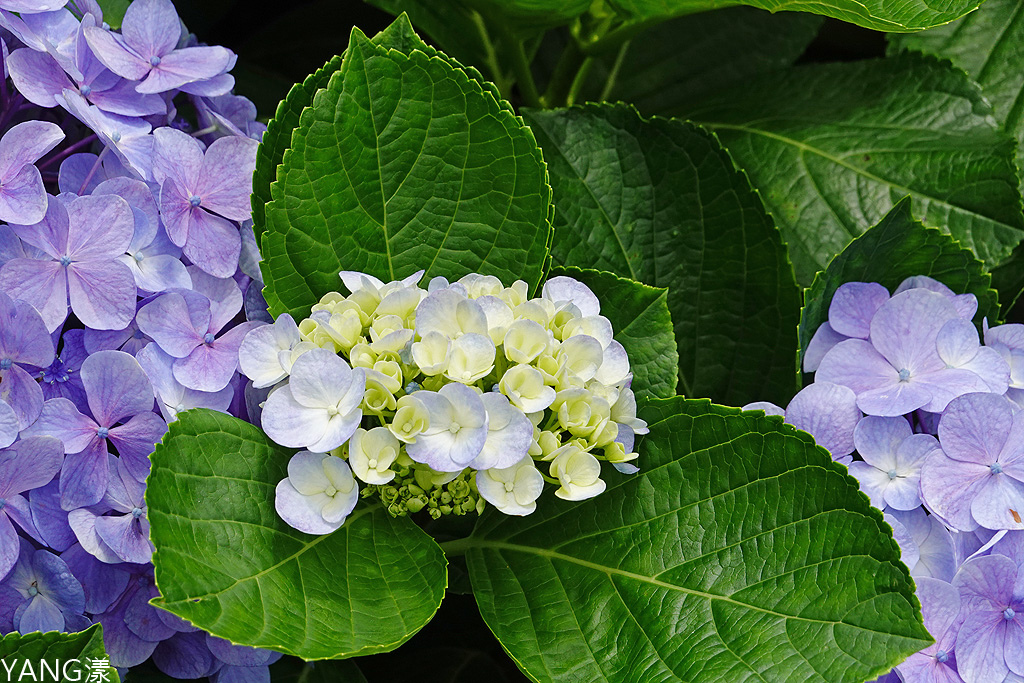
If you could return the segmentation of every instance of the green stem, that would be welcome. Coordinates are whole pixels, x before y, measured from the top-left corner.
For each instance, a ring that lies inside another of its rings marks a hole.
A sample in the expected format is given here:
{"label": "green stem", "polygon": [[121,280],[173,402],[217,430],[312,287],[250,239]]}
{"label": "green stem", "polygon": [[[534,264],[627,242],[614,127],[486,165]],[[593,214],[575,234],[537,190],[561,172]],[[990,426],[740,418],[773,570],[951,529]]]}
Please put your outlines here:
{"label": "green stem", "polygon": [[561,106],[567,103],[569,95],[577,79],[578,72],[587,59],[575,41],[571,40],[564,50],[553,72],[547,89],[541,99],[544,105],[551,108]]}
{"label": "green stem", "polygon": [[630,24],[624,24],[596,39],[581,45],[582,51],[588,55],[597,55],[608,52],[619,47],[625,42],[630,40],[643,31],[650,27],[663,22],[663,18],[645,20]]}
{"label": "green stem", "polygon": [[485,61],[486,66],[490,70],[491,80],[497,85],[502,96],[507,100],[509,92],[507,92],[508,84],[501,70],[499,59],[485,21],[482,15],[477,10],[470,10],[471,17],[478,31],[486,54]]}
{"label": "green stem", "polygon": [[613,90],[626,55],[631,44],[631,41],[626,41],[621,45],[617,55],[599,98],[599,102],[608,100]]}
{"label": "green stem", "polygon": [[521,96],[525,104],[530,107],[538,108],[542,106],[540,96],[533,77],[524,47],[524,42],[512,33],[508,27],[503,26],[499,29],[511,53],[513,74]]}
{"label": "green stem", "polygon": [[439,543],[440,546],[447,556],[452,557],[464,555],[466,551],[478,545],[473,537],[467,537]]}
{"label": "green stem", "polygon": [[576,74],[566,99],[567,106],[573,106],[579,99],[583,88],[585,87],[588,75],[594,63],[594,58],[587,56],[584,60]]}

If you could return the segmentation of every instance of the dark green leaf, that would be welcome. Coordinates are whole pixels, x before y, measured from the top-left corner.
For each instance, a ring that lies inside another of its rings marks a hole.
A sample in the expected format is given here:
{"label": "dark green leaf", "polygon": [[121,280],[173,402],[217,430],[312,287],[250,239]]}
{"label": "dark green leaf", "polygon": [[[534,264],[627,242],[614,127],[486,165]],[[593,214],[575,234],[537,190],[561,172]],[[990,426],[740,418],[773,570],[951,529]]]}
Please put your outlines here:
{"label": "dark green leaf", "polygon": [[653,26],[610,54],[602,54],[591,72],[587,90],[577,101],[621,101],[633,104],[643,113],[673,115],[688,108],[710,93],[745,82],[755,76],[790,66],[799,57],[816,34],[822,22],[820,17],[804,13],[786,12],[775,14],[748,7],[737,7],[683,17]]}
{"label": "dark green leaf", "polygon": [[521,278],[534,288],[541,279],[551,231],[547,220],[551,197],[544,163],[531,131],[470,74],[445,59],[417,50],[405,54],[374,45],[356,30],[341,69],[302,117],[272,188],[273,201],[267,206],[267,230],[263,235],[261,265],[272,313],[290,312],[303,315],[324,293],[338,289],[339,270],[360,270],[390,281],[426,268],[428,276],[458,277],[471,271],[494,275],[507,282]]}
{"label": "dark green leaf", "polygon": [[805,303],[800,323],[801,358],[817,328],[828,319],[828,308],[837,288],[847,282],[878,282],[892,292],[907,276],[926,275],[940,281],[958,293],[972,293],[979,299],[978,319],[985,317],[995,324],[999,309],[997,293],[990,288],[991,277],[974,255],[948,236],[935,229],[927,228],[912,216],[910,198],[900,202],[876,225],[854,240],[819,273],[805,295]]}
{"label": "dark green leaf", "polygon": [[911,195],[919,218],[951,234],[991,267],[1005,260],[1024,233],[1014,156],[1015,142],[998,127],[978,87],[964,73],[928,57],[910,54],[882,60],[805,66],[753,82],[717,96],[687,114],[715,131],[760,192],[787,242],[799,282],[805,284],[857,235],[882,218],[902,196]]}
{"label": "dark green leaf", "polygon": [[721,402],[741,405],[758,399],[786,403],[795,390],[797,340],[796,335],[800,297],[779,235],[749,183],[712,136],[689,123],[662,119],[644,120],[629,106],[591,105],[581,108],[526,113],[549,162],[556,203],[556,230],[552,254],[558,264],[610,271],[656,287],[668,287],[668,303],[678,342],[681,391],[688,395],[709,396]]}
{"label": "dark green leaf", "polygon": [[678,356],[671,317],[667,301],[668,289],[652,287],[605,272],[575,268],[555,268],[550,275],[566,275],[585,283],[597,296],[601,303],[601,313],[611,321],[615,338],[626,349],[634,379],[631,387],[638,399],[657,398],[668,398],[675,395],[678,381]]}
{"label": "dark green leaf", "polygon": [[[12,666],[10,680],[58,680],[48,678],[53,667],[57,667],[59,680],[88,680],[91,669],[106,676],[104,680],[114,683],[120,681],[116,669],[104,664],[107,659],[103,642],[102,625],[96,624],[83,631],[74,633],[66,633],[54,631],[23,634],[12,632],[0,638],[0,660],[5,666]],[[26,661],[34,674],[24,674]],[[93,660],[103,660],[93,666]],[[43,664],[50,668],[40,670]],[[7,669],[0,669],[5,675]]]}
{"label": "dark green leaf", "polygon": [[483,617],[521,668],[535,681],[561,681],[747,683],[862,683],[932,642],[920,618],[913,582],[879,510],[871,508],[855,481],[804,433],[785,425],[781,418],[677,398],[653,402],[643,415],[652,431],[639,445],[641,473],[610,478],[608,491],[593,500],[572,503],[545,495],[530,518],[516,519],[488,512],[465,542],[474,591]]}
{"label": "dark green leaf", "polygon": [[103,13],[103,21],[109,25],[111,29],[119,29],[126,11],[131,3],[131,0],[97,0],[98,3]]}
{"label": "dark green leaf", "polygon": [[152,456],[153,470],[148,480],[147,497],[157,583],[162,596],[153,603],[233,643],[267,648],[309,659],[339,658],[390,650],[400,645],[430,620],[443,598],[446,581],[446,560],[438,545],[408,518],[394,518],[378,506],[363,500],[340,530],[325,536],[309,536],[290,527],[274,512],[276,483],[287,476],[287,463],[294,451],[273,444],[256,426],[208,409],[181,412]]}

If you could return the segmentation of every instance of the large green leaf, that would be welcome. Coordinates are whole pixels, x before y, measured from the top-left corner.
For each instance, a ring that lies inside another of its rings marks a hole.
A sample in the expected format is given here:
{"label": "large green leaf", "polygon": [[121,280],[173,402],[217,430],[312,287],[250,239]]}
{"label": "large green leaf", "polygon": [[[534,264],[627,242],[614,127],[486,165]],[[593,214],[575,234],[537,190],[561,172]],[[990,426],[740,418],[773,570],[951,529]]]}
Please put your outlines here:
{"label": "large green leaf", "polygon": [[593,500],[572,503],[543,496],[535,513],[523,520],[485,513],[471,537],[449,547],[466,550],[474,591],[483,617],[521,668],[535,681],[601,681],[625,683],[653,681],[859,683],[883,672],[932,641],[921,621],[914,586],[887,525],[858,490],[857,482],[806,434],[784,424],[781,419],[679,398],[652,402],[645,414],[652,433],[639,444],[641,473],[610,476],[608,490]]}
{"label": "large green leaf", "polygon": [[601,55],[588,83],[589,87],[579,100],[600,100],[629,102],[645,114],[674,114],[689,107],[712,92],[745,82],[752,77],[792,65],[815,36],[822,22],[820,16],[791,12],[775,14],[748,7],[735,7],[679,18],[653,26],[610,54]]}
{"label": "large green leaf", "polygon": [[[1024,5],[1018,0],[987,0],[979,10],[949,25],[916,34],[889,36],[890,46],[896,50],[905,49],[921,51],[951,60],[955,66],[965,70],[978,81],[992,106],[995,117],[1002,127],[1018,140],[1018,166],[1024,165]],[[993,272],[993,281],[999,290],[1005,306],[1009,308],[1024,290],[1024,250],[1019,249],[1013,259]],[[1024,176],[1020,186],[1024,190]]]}
{"label": "large green leaf", "polygon": [[678,356],[671,317],[667,301],[668,289],[652,287],[605,272],[575,268],[554,268],[550,275],[566,275],[584,282],[597,296],[601,303],[601,313],[612,322],[615,338],[626,350],[634,378],[631,387],[638,399],[657,398],[668,398],[675,395],[678,381]]}
{"label": "large green leaf", "polygon": [[857,235],[881,219],[903,195],[913,196],[915,210],[925,223],[949,232],[991,267],[1005,260],[1024,234],[1014,155],[1015,142],[998,127],[978,87],[962,72],[927,56],[908,54],[887,59],[799,67],[723,93],[688,112],[689,116],[716,131],[739,165],[746,170],[784,234],[799,282],[805,284]]}
{"label": "large green leaf", "polygon": [[542,277],[550,233],[550,189],[543,159],[530,130],[478,80],[448,60],[415,49],[408,54],[375,45],[355,30],[340,71],[303,114],[271,188],[273,200],[267,207],[267,229],[263,237],[261,266],[273,313],[304,314],[324,293],[338,289],[338,270],[360,270],[390,281],[426,268],[427,276],[458,277],[471,271],[495,275],[506,281],[522,278],[535,287]]}
{"label": "large green leaf", "polygon": [[103,13],[103,21],[113,29],[118,29],[132,0],[97,0],[98,3]]}
{"label": "large green leaf", "polygon": [[[109,666],[103,644],[102,625],[96,624],[83,631],[72,633],[52,631],[44,633],[38,632],[23,634],[12,632],[0,638],[0,660],[4,665],[0,675],[9,675],[7,680],[89,680],[92,671],[110,683],[118,683],[119,679],[116,669]],[[59,678],[54,679],[49,676],[55,669]],[[11,666],[10,672],[5,668]]]}
{"label": "large green leaf", "polygon": [[307,659],[339,658],[390,650],[404,642],[431,619],[441,602],[446,584],[446,560],[438,545],[408,518],[393,518],[379,506],[363,500],[340,530],[325,536],[309,536],[290,527],[275,512],[274,499],[276,483],[287,476],[287,463],[294,451],[273,444],[257,427],[221,413],[198,409],[181,413],[155,451],[146,493],[153,544],[156,582],[162,594],[153,603],[216,635],[236,643],[272,649]]}
{"label": "large green leaf", "polygon": [[940,281],[958,293],[973,293],[979,300],[977,319],[987,317],[990,323],[995,323],[999,313],[997,293],[990,288],[991,277],[970,251],[964,249],[950,237],[915,220],[911,212],[911,202],[909,198],[900,202],[876,225],[855,239],[820,272],[806,293],[800,325],[801,357],[816,330],[828,317],[829,305],[837,288],[847,282],[878,282],[892,292],[907,276],[926,275]]}
{"label": "large green leaf", "polygon": [[942,25],[961,17],[980,6],[982,0],[946,0],[939,4],[926,0],[640,0],[606,0],[596,3],[589,0],[474,0],[473,4],[485,12],[501,14],[521,22],[551,25],[568,22],[595,7],[605,5],[627,24],[652,23],[676,17],[740,5],[747,5],[775,12],[784,10],[807,12],[828,16],[869,28],[893,32],[915,31]]}
{"label": "large green leaf", "polygon": [[551,253],[558,264],[605,270],[658,287],[668,287],[668,303],[675,329],[680,361],[680,390],[687,395],[706,396],[738,406],[758,399],[786,404],[795,390],[796,328],[801,300],[778,232],[748,182],[711,135],[686,122],[662,119],[644,120],[629,106],[591,105],[566,110],[528,112],[526,116],[543,147],[550,167],[556,202],[556,231]]}

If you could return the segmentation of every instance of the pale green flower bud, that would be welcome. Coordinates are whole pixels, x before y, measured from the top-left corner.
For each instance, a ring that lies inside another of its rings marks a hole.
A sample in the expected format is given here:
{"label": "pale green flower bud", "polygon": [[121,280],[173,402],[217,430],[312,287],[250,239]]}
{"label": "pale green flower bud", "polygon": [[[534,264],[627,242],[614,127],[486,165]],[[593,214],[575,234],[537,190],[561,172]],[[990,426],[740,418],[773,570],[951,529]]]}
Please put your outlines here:
{"label": "pale green flower bud", "polygon": [[374,364],[372,370],[376,373],[373,377],[382,383],[392,394],[396,394],[403,388],[404,380],[403,372],[400,364],[391,360],[377,360]]}
{"label": "pale green flower bud", "polygon": [[524,319],[536,322],[543,327],[547,328],[555,313],[554,305],[550,302],[540,299],[534,299],[521,304],[513,309],[514,316],[516,320]]}
{"label": "pale green flower bud", "polygon": [[413,343],[412,348],[412,356],[415,363],[426,376],[433,376],[443,374],[448,368],[452,352],[452,342],[447,336],[440,332],[432,331],[424,335],[420,341]]}
{"label": "pale green flower bud", "polygon": [[592,394],[584,389],[572,389],[558,392],[551,408],[557,412],[559,424],[564,429],[577,436],[585,436],[589,434],[592,428],[590,422],[592,414],[591,405]]}
{"label": "pale green flower bud", "polygon": [[465,384],[470,384],[487,375],[494,368],[495,348],[489,337],[483,335],[470,333],[461,336],[452,342],[450,360],[445,375],[448,379]]}
{"label": "pale green flower bud", "polygon": [[390,467],[396,460],[401,444],[386,428],[378,427],[368,431],[358,428],[350,439],[348,460],[354,474],[361,480],[369,484],[381,485],[390,482],[396,474]]}
{"label": "pale green flower bud", "polygon": [[365,390],[362,404],[364,412],[378,414],[388,411],[394,411],[397,406],[397,401],[393,393],[386,388],[382,383],[369,375],[375,371],[370,370],[367,374],[365,385]]}
{"label": "pale green flower bud", "polygon": [[[395,437],[402,442],[409,443],[415,440],[416,436],[430,428],[429,414],[421,402],[412,395],[406,395],[397,401],[397,412],[388,428]],[[411,466],[412,460],[403,452],[402,464]]]}
{"label": "pale green flower bud", "polygon": [[364,342],[354,345],[349,352],[349,359],[352,367],[372,368],[377,359],[377,355],[369,344]]}
{"label": "pale green flower bud", "polygon": [[528,414],[544,410],[550,406],[557,396],[555,390],[545,384],[544,377],[540,371],[528,365],[516,365],[507,371],[499,382],[499,389],[509,400],[516,407]]}
{"label": "pale green flower bud", "polygon": [[527,319],[520,319],[511,324],[505,334],[503,341],[505,357],[514,363],[527,364],[531,363],[548,349],[551,339],[549,331],[535,321]]}
{"label": "pale green flower bud", "polygon": [[600,477],[601,470],[600,463],[593,455],[584,451],[574,444],[568,444],[562,448],[551,463],[550,468],[550,475],[558,479],[561,486],[555,493],[558,497],[572,501],[581,501],[598,495],[605,490],[606,484]]}
{"label": "pale green flower bud", "polygon": [[501,299],[513,310],[520,305],[526,302],[529,294],[529,286],[525,281],[517,280],[509,287],[496,295]]}

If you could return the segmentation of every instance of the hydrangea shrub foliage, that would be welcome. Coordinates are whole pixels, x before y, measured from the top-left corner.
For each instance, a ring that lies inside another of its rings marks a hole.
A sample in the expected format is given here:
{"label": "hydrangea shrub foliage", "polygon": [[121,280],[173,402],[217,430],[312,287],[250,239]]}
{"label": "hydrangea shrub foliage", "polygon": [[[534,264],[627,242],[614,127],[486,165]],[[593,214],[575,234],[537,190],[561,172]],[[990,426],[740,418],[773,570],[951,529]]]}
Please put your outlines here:
{"label": "hydrangea shrub foliage", "polygon": [[[728,2],[689,0],[368,0],[396,18],[376,36],[356,29],[269,113],[234,92],[235,53],[187,32],[171,0],[0,0],[0,657],[4,664],[71,659],[107,680],[364,681],[359,663],[385,660],[431,623],[456,634],[445,605],[468,593],[495,643],[529,681],[607,681],[1012,683],[1024,681],[1024,327],[1017,301],[1024,288],[1020,102],[1024,96],[1024,19],[1016,1]],[[797,63],[825,16],[888,34],[888,57],[843,63]],[[417,662],[417,677],[434,681],[429,662]]]}

